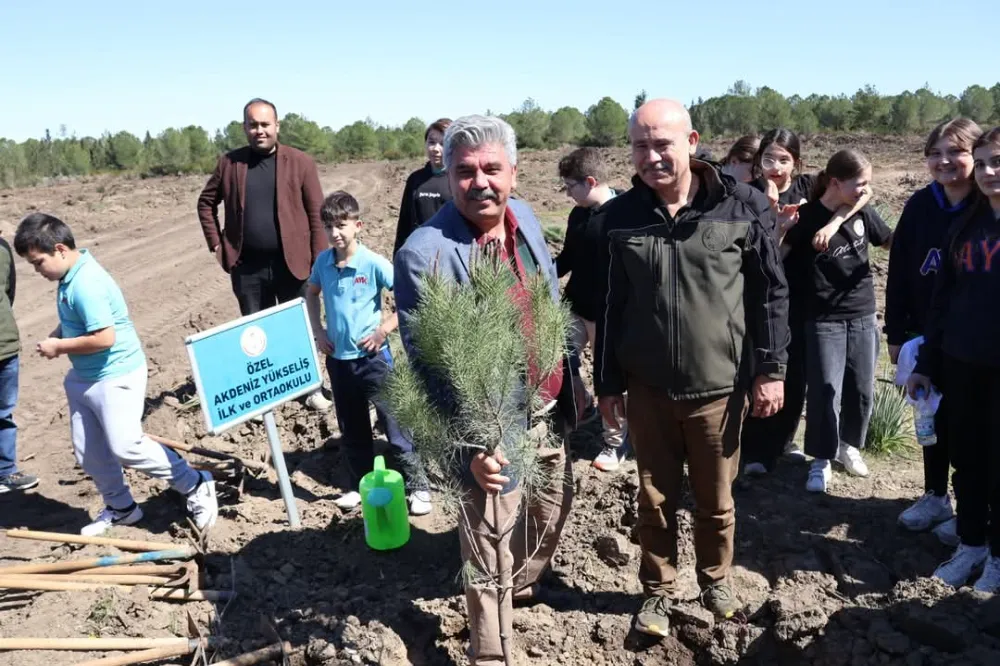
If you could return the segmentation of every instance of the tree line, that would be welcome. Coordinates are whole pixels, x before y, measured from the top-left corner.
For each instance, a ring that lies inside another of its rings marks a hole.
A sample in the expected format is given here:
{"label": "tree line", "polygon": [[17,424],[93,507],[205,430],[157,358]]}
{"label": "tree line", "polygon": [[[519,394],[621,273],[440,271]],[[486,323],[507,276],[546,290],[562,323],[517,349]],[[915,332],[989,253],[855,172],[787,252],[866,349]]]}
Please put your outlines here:
{"label": "tree line", "polygon": [[[977,84],[969,87],[959,96],[932,91],[928,86],[894,95],[881,95],[871,84],[850,95],[785,96],[767,86],[754,89],[746,81],[738,81],[723,95],[691,102],[689,108],[695,128],[706,137],[758,133],[774,127],[788,127],[802,134],[853,131],[902,134],[923,133],[943,119],[962,114],[984,125],[1000,124],[1000,82],[989,89]],[[0,188],[31,184],[45,178],[119,172],[149,176],[210,172],[219,153],[247,145],[241,122],[235,120],[212,136],[200,125],[166,129],[154,137],[147,133],[142,139],[126,131],[94,137],[71,137],[63,126],[55,139],[47,129],[42,138],[16,142],[0,138]],[[291,112],[281,119],[280,139],[283,143],[305,151],[321,162],[414,158],[423,155],[425,120],[411,117],[401,128],[378,125],[368,118],[336,130]],[[611,97],[604,97],[584,111],[568,106],[549,112],[529,98],[511,113],[499,114],[515,128],[519,148],[539,149],[573,145],[617,146],[625,144],[629,111]],[[633,109],[647,99],[644,90],[634,98]]]}

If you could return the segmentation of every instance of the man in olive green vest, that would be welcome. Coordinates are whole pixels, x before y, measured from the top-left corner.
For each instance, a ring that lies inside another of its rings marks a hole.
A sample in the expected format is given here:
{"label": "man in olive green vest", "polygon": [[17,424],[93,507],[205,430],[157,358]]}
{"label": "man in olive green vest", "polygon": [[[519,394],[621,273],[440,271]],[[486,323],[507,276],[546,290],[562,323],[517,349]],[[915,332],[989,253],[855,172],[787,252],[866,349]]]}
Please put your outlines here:
{"label": "man in olive green vest", "polygon": [[38,478],[18,472],[16,462],[16,444],[17,428],[12,416],[18,397],[19,356],[20,347],[18,330],[12,310],[16,282],[13,257],[9,244],[0,237],[0,494],[12,491],[22,491],[38,486]]}

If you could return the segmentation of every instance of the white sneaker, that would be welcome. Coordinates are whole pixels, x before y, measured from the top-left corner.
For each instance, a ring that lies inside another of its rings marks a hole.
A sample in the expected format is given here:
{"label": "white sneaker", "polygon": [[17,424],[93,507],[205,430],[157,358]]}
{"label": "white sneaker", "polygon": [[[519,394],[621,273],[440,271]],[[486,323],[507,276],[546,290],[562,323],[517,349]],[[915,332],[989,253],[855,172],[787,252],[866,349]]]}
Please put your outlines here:
{"label": "white sneaker", "polygon": [[106,507],[101,511],[93,522],[85,526],[80,530],[80,534],[86,536],[97,536],[106,532],[112,527],[118,525],[131,525],[136,523],[144,517],[141,508],[134,502],[132,508],[121,511]]}
{"label": "white sneaker", "polygon": [[976,582],[973,588],[975,591],[995,594],[1000,591],[1000,557],[994,556],[990,556],[986,561],[983,573]]}
{"label": "white sneaker", "polygon": [[758,477],[767,475],[768,471],[766,467],[763,463],[756,462],[746,463],[744,470],[744,475],[752,477]]}
{"label": "white sneaker", "polygon": [[976,547],[960,544],[951,559],[945,562],[936,569],[932,576],[955,588],[960,588],[968,582],[977,569],[983,565],[989,557],[989,546]]}
{"label": "white sneaker", "polygon": [[317,390],[317,391],[309,395],[305,401],[305,406],[314,411],[327,411],[331,409],[334,404],[324,396],[321,390]]}
{"label": "white sneaker", "polygon": [[592,462],[593,467],[601,471],[610,472],[616,471],[619,467],[621,462],[626,458],[622,451],[623,447],[619,448],[609,446],[605,446],[600,453]]}
{"label": "white sneaker", "polygon": [[866,477],[869,475],[869,470],[861,455],[860,451],[855,447],[848,445],[841,445],[837,454],[836,460],[844,466],[845,470],[853,476]]}
{"label": "white sneaker", "polygon": [[431,497],[430,492],[426,490],[419,490],[412,493],[408,498],[409,504],[409,514],[416,516],[428,515],[432,510]]}
{"label": "white sneaker", "polygon": [[201,481],[197,487],[188,494],[186,503],[187,509],[192,516],[194,522],[198,529],[204,531],[214,526],[218,516],[218,504],[214,479],[208,472],[200,471]]}
{"label": "white sneaker", "polygon": [[948,495],[938,497],[932,492],[927,492],[912,505],[900,514],[898,521],[905,528],[912,531],[924,531],[937,524],[949,520],[955,515]]}
{"label": "white sneaker", "polygon": [[828,484],[832,474],[831,464],[829,460],[821,459],[815,459],[812,463],[807,479],[806,488],[807,492],[824,493],[827,491]]}
{"label": "white sneaker", "polygon": [[788,458],[798,461],[803,461],[806,459],[806,455],[798,445],[794,442],[790,442],[784,447],[783,455]]}
{"label": "white sneaker", "polygon": [[339,508],[345,510],[350,510],[355,508],[361,504],[361,495],[356,491],[348,491],[350,492],[344,493],[334,500],[334,504]]}
{"label": "white sneaker", "polygon": [[960,543],[960,539],[957,533],[957,521],[954,517],[943,522],[932,530],[934,534],[942,544],[953,547],[957,547]]}

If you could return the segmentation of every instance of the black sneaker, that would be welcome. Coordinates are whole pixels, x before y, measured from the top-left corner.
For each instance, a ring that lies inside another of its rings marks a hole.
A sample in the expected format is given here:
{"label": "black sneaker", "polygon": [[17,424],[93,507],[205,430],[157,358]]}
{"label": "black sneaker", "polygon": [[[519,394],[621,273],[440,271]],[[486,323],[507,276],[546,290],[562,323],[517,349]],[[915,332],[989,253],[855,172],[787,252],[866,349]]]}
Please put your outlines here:
{"label": "black sneaker", "polygon": [[673,600],[665,596],[652,596],[645,599],[640,609],[636,614],[634,624],[636,630],[642,633],[655,636],[664,637],[669,636],[669,612],[673,604]]}
{"label": "black sneaker", "polygon": [[24,491],[35,487],[40,483],[36,477],[18,472],[16,472],[4,477],[0,477],[0,494],[13,491]]}
{"label": "black sneaker", "polygon": [[705,608],[712,612],[717,618],[726,619],[732,618],[742,607],[740,602],[728,584],[722,583],[718,583],[705,588],[701,593],[700,599]]}

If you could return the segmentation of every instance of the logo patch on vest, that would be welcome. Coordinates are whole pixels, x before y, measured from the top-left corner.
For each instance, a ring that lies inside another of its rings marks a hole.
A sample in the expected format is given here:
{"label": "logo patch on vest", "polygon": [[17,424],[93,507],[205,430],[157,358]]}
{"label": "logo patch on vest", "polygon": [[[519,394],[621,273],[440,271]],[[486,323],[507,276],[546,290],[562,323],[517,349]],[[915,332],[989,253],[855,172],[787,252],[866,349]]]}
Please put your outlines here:
{"label": "logo patch on vest", "polygon": [[926,276],[932,272],[936,273],[940,269],[942,261],[941,252],[940,248],[931,248],[928,252],[920,268],[920,274]]}
{"label": "logo patch on vest", "polygon": [[719,252],[726,248],[729,242],[728,235],[715,224],[706,228],[702,234],[702,242],[706,248],[714,252]]}

